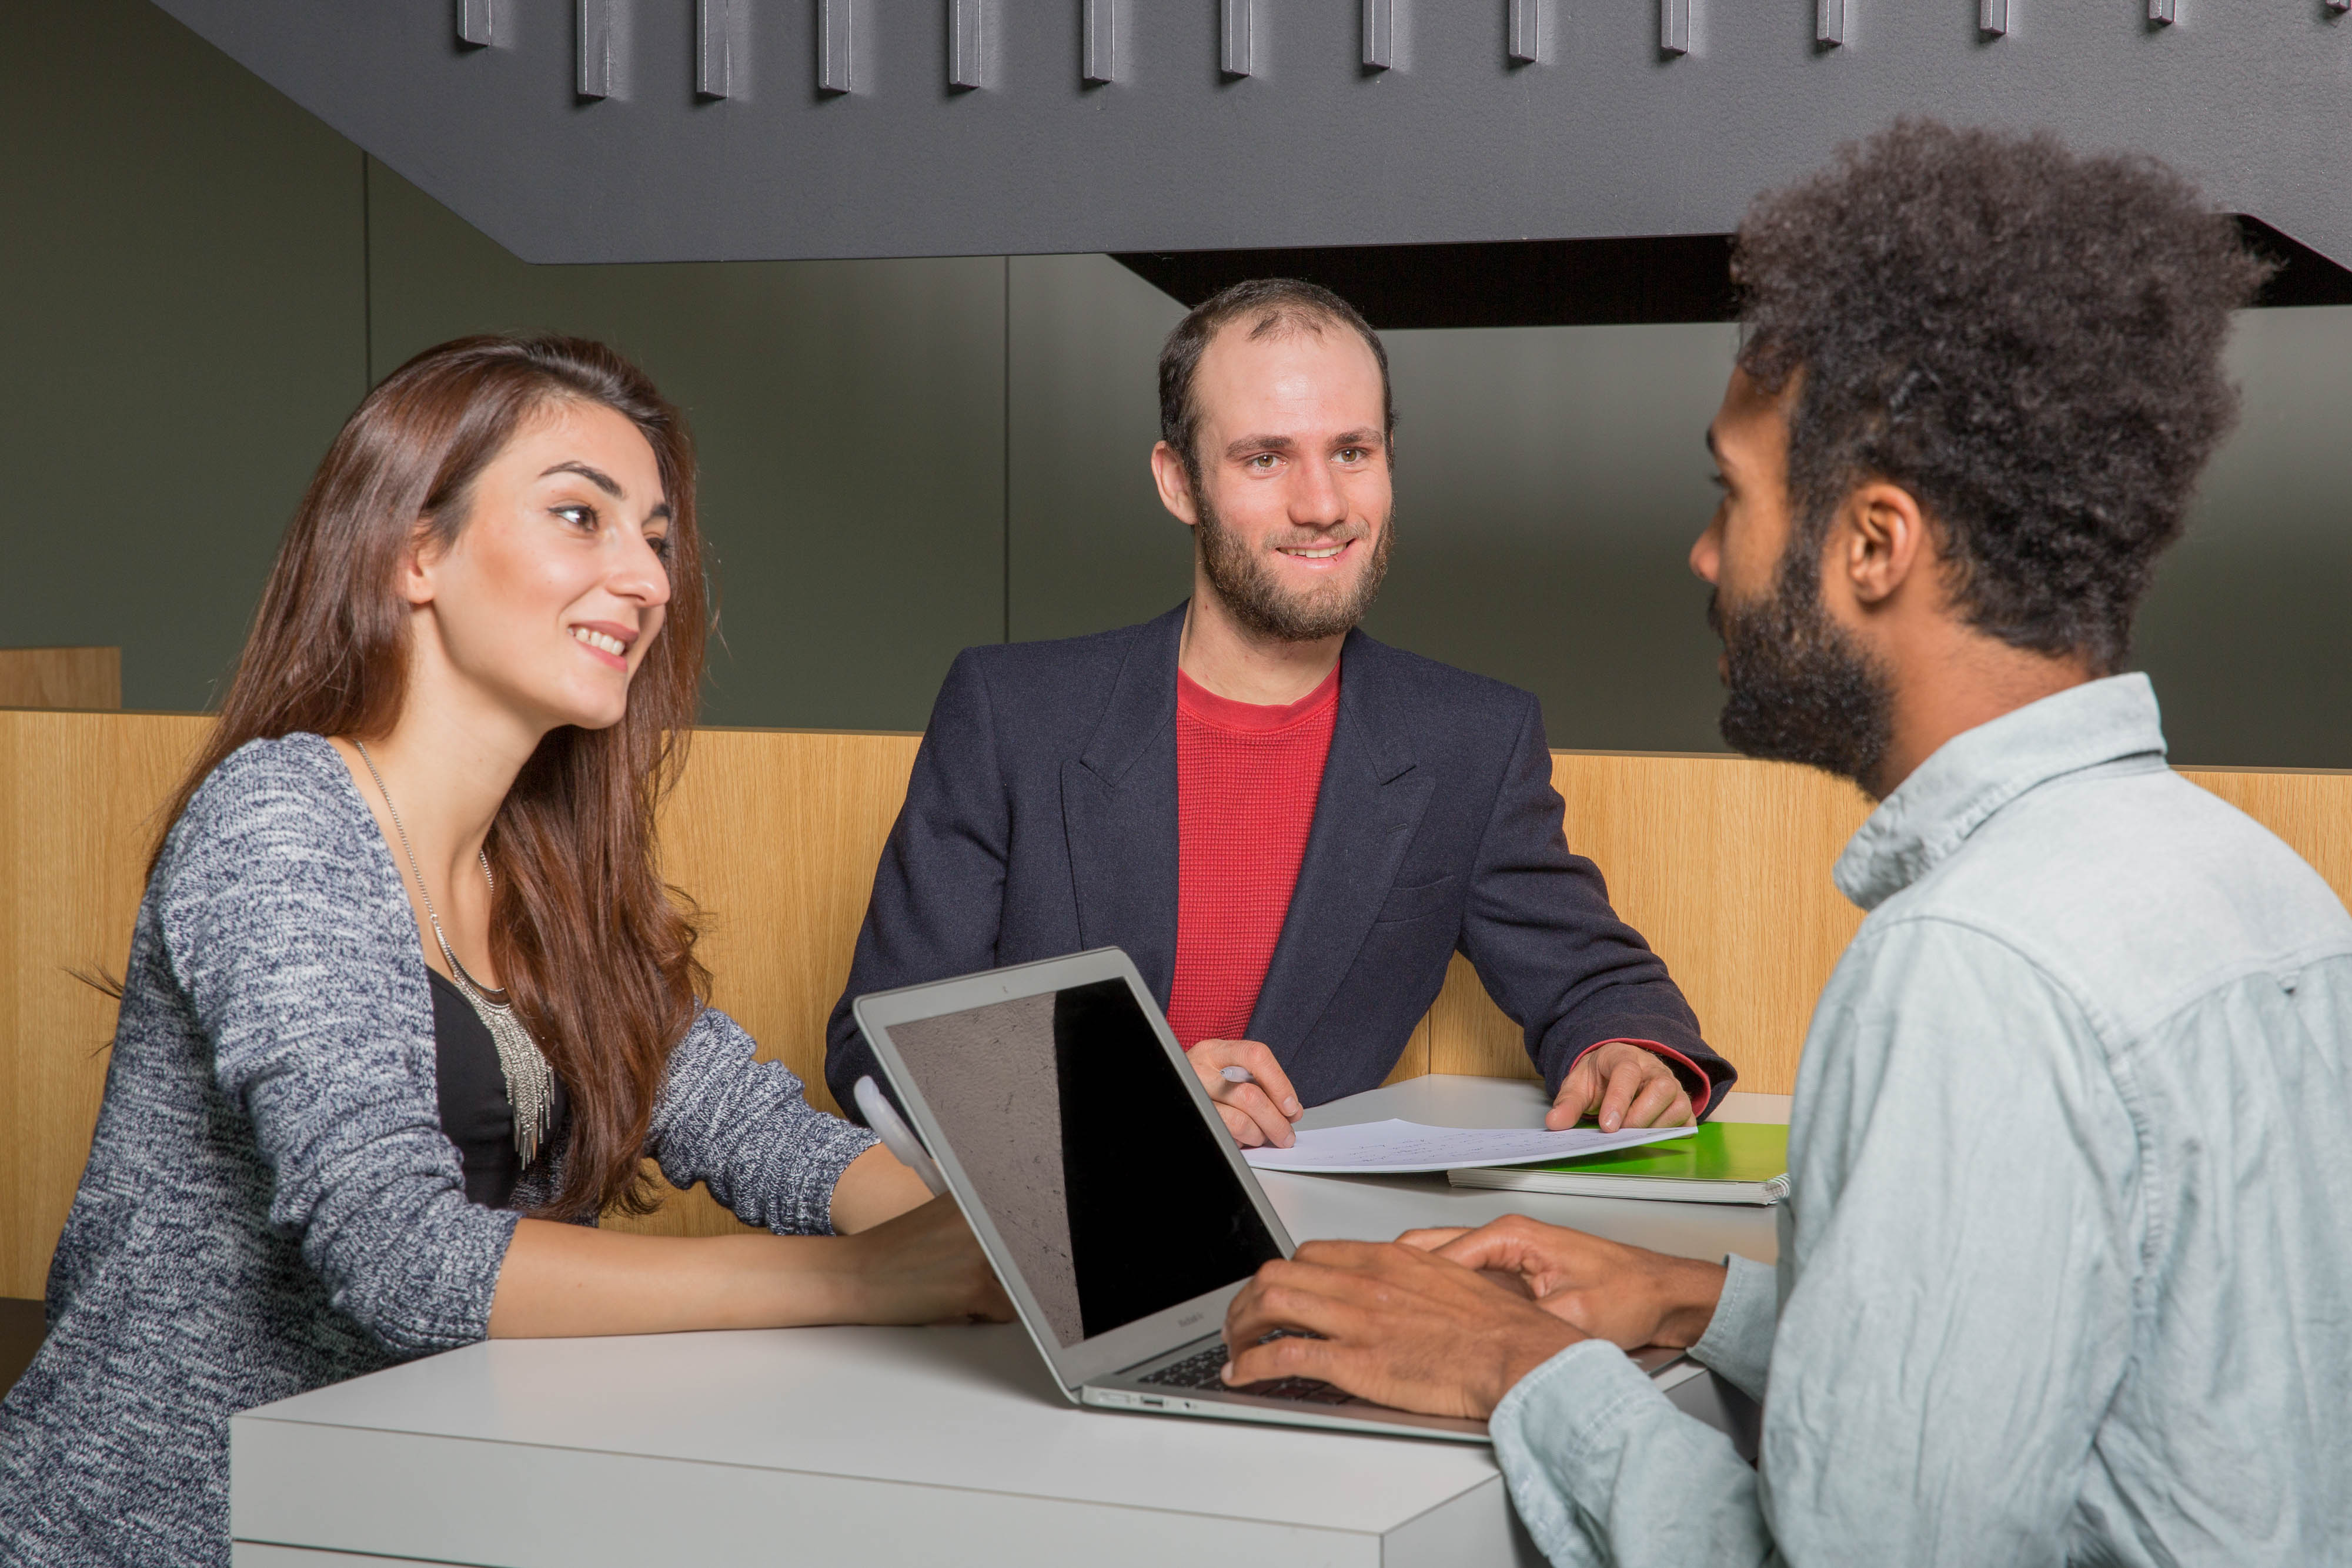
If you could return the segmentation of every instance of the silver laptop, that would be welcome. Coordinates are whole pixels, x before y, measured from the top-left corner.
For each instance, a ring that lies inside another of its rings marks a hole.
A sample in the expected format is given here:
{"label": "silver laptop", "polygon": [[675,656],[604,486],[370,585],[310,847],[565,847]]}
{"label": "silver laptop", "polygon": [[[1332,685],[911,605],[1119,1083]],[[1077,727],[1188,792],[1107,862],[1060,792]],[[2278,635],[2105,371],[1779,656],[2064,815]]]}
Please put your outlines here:
{"label": "silver laptop", "polygon": [[1116,947],[858,998],[853,1013],[1055,1379],[1073,1402],[1100,1407],[1484,1443],[1485,1422],[1417,1415],[1358,1399],[1325,1383],[1294,1378],[1230,1389],[1218,1376],[1227,1355],[1220,1334],[1227,1304],[1264,1261],[1292,1254],[1291,1238],[1233,1142],[1128,955]]}

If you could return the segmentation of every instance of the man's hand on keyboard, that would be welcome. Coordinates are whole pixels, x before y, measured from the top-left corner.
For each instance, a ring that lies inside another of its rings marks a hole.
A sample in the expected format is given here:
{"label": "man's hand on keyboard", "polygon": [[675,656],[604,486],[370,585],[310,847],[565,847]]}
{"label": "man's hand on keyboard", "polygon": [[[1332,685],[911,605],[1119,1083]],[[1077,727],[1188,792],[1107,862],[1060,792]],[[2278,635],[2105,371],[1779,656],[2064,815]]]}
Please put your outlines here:
{"label": "man's hand on keyboard", "polygon": [[[1451,1260],[1412,1246],[1318,1240],[1301,1247],[1294,1259],[1265,1263],[1229,1306],[1223,1336],[1232,1356],[1223,1375],[1228,1387],[1287,1378],[1318,1379],[1371,1401],[1428,1414],[1484,1418],[1521,1377],[1584,1334],[1528,1300]],[[1266,1339],[1281,1329],[1306,1332]]]}

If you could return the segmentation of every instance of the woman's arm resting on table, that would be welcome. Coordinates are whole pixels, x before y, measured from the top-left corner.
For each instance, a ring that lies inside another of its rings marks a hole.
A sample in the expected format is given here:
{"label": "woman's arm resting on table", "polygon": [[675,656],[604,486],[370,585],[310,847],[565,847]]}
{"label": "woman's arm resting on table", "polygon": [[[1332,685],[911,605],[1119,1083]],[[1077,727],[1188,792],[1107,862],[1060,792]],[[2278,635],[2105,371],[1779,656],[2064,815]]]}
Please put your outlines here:
{"label": "woman's arm resting on table", "polygon": [[[525,1218],[517,1225],[500,1271],[488,1324],[492,1338],[566,1337],[837,1323],[920,1323],[978,1318],[1003,1322],[1011,1312],[989,1265],[952,1199],[941,1197],[851,1236],[740,1236],[690,1239],[647,1237]],[[888,1186],[887,1175],[869,1178],[877,1189]]]}
{"label": "woman's arm resting on table", "polygon": [[878,1145],[856,1157],[845,1168],[834,1189],[830,1208],[833,1229],[844,1237],[865,1231],[930,1202],[933,1196],[920,1176]]}

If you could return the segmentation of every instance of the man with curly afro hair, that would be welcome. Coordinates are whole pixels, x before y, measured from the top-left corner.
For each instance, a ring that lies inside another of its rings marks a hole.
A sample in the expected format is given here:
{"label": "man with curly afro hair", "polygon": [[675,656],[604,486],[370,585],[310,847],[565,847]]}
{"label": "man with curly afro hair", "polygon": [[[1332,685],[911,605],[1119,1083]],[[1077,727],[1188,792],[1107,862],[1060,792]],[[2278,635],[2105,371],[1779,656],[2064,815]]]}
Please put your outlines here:
{"label": "man with curly afro hair", "polygon": [[[2182,179],[2147,157],[2074,154],[2055,140],[1903,121],[1751,210],[1735,253],[1747,331],[1709,439],[1724,498],[1692,554],[1725,645],[1725,737],[1741,750],[1836,771],[1881,800],[1833,873],[1867,916],[1818,1003],[1797,1086],[1778,1265],[1670,1258],[1520,1218],[1387,1245],[1318,1242],[1262,1270],[1228,1315],[1232,1381],[1307,1375],[1406,1407],[1486,1418],[1521,1517],[1556,1563],[2307,1563],[2352,1562],[2352,1254],[2341,1216],[2352,1182],[2352,919],[2321,878],[2266,831],[2169,770],[2151,684],[2123,670],[2133,612],[2234,409],[2221,353],[2262,269]],[[1759,1462],[1666,1402],[1621,1351],[1676,1345],[1762,1404]]]}

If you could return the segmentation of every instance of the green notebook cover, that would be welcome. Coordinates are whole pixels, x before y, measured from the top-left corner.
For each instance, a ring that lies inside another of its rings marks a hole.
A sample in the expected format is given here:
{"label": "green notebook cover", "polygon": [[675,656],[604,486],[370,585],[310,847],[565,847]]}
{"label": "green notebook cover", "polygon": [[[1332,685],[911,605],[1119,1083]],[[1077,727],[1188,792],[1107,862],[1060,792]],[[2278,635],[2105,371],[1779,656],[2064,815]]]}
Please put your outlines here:
{"label": "green notebook cover", "polygon": [[1543,1171],[1567,1174],[1700,1181],[1766,1182],[1787,1174],[1787,1128],[1786,1124],[1713,1122],[1703,1124],[1695,1135],[1562,1161],[1508,1168],[1517,1171]]}

